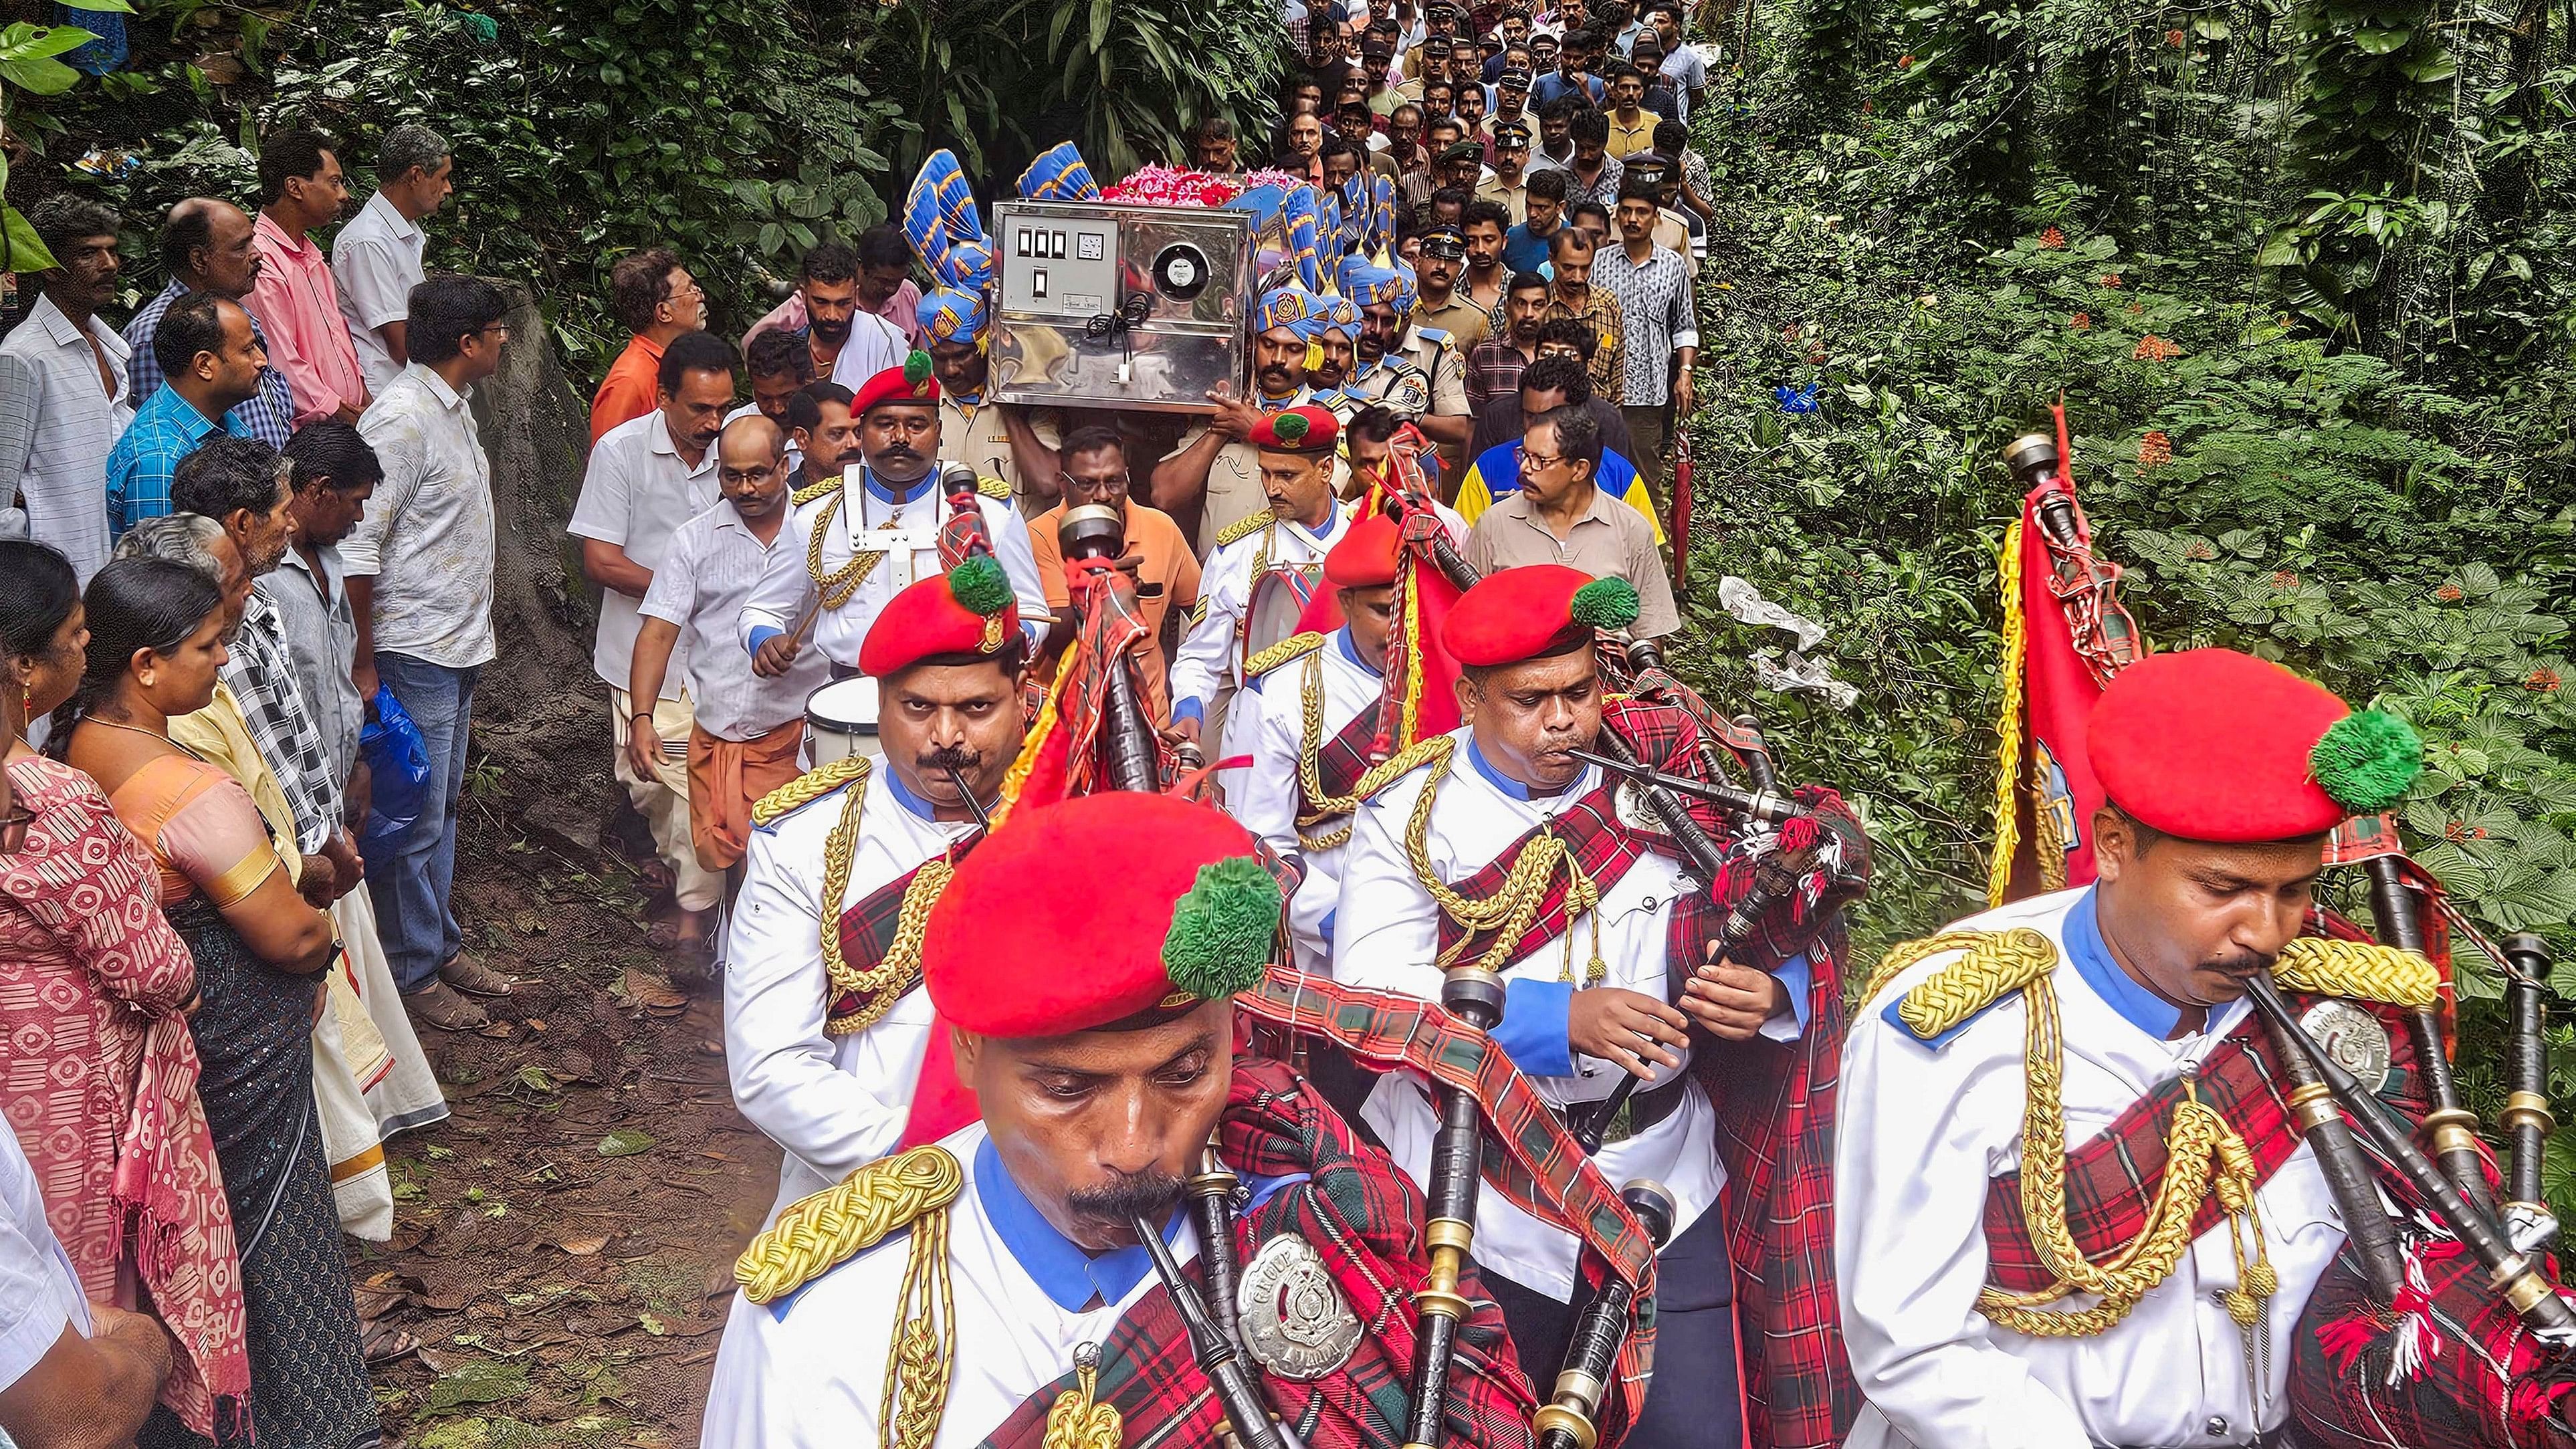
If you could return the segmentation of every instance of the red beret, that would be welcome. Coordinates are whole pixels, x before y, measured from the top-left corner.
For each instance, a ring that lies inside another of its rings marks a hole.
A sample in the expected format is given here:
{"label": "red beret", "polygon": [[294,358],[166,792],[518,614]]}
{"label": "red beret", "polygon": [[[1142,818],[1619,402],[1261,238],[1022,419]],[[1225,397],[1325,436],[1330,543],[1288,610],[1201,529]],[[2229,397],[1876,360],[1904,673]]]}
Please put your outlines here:
{"label": "red beret", "polygon": [[1448,614],[1441,637],[1450,655],[1463,667],[1497,667],[1562,652],[1588,639],[1593,630],[1625,628],[1637,618],[1638,599],[1634,587],[1619,579],[1597,579],[1577,569],[1557,564],[1535,564],[1506,569],[1486,576],[1461,596]]}
{"label": "red beret", "polygon": [[1402,530],[1394,521],[1379,514],[1357,520],[1327,554],[1323,567],[1325,581],[1337,589],[1388,586],[1395,582]]}
{"label": "red beret", "polygon": [[854,417],[862,416],[876,406],[894,402],[910,402],[936,406],[942,396],[927,352],[916,350],[899,366],[882,370],[869,379],[854,395],[850,410]]}
{"label": "red beret", "polygon": [[878,615],[862,642],[857,665],[864,674],[882,679],[934,655],[997,655],[1020,630],[1014,592],[1001,566],[987,555],[966,558],[946,574],[919,580],[899,592]]}
{"label": "red beret", "polygon": [[2279,665],[2230,650],[2211,648],[2151,656],[2119,673],[2094,706],[2088,725],[2089,761],[2110,802],[2141,823],[2166,834],[2215,844],[2282,841],[2322,834],[2356,813],[2376,813],[2401,800],[2421,765],[2421,743],[2404,722],[2372,710],[2354,714],[2335,694]]}
{"label": "red beret", "polygon": [[1244,827],[1211,806],[1159,794],[1111,790],[1017,813],[960,864],[929,915],[921,955],[924,981],[940,1018],[970,1033],[1006,1038],[1054,1036],[1106,1026],[1153,1010],[1181,1010],[1256,984],[1271,955],[1284,898]]}
{"label": "red beret", "polygon": [[1304,455],[1327,453],[1336,447],[1339,425],[1331,411],[1314,405],[1301,405],[1263,418],[1252,430],[1250,440],[1256,450]]}

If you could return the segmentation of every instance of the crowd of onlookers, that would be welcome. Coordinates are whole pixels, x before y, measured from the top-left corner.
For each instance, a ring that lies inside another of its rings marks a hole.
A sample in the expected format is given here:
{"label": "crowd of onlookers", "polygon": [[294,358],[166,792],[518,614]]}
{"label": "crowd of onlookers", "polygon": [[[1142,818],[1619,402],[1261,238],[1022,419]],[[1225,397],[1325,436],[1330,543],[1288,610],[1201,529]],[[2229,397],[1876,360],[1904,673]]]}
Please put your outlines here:
{"label": "crowd of onlookers", "polygon": [[[0,1427],[23,1443],[367,1443],[378,1433],[366,1363],[411,1346],[355,1313],[341,1238],[391,1230],[382,1140],[447,1113],[417,1031],[476,1030],[514,982],[468,951],[453,900],[459,798],[478,673],[493,659],[494,494],[471,400],[510,340],[508,298],[486,280],[427,272],[425,229],[453,184],[448,143],[426,128],[386,133],[361,207],[329,137],[288,130],[262,140],[255,208],[191,197],[156,220],[161,290],[133,305],[118,238],[143,223],[72,192],[46,198],[27,217],[56,265],[21,277],[28,302],[0,352],[0,929]],[[1338,258],[1342,297],[1299,322],[1254,326],[1250,385],[1192,423],[1013,406],[991,395],[989,316],[932,278],[895,226],[808,248],[792,293],[733,342],[710,333],[706,291],[673,251],[644,246],[615,263],[607,302],[632,335],[595,392],[577,540],[602,606],[594,664],[613,701],[617,776],[655,841],[656,947],[711,959],[743,812],[701,805],[712,777],[776,779],[797,765],[804,691],[831,675],[737,644],[734,624],[798,491],[875,457],[853,397],[920,348],[941,388],[925,448],[1008,486],[1056,613],[1042,655],[1071,643],[1053,525],[1072,504],[1125,509],[1150,627],[1149,709],[1171,723],[1165,659],[1201,593],[1200,564],[1264,499],[1249,438],[1265,414],[1307,403],[1338,414],[1346,485],[1380,481],[1408,424],[1476,563],[1561,561],[1638,584],[1649,635],[1678,624],[1659,554],[1678,421],[1693,409],[1694,273],[1711,214],[1685,126],[1709,79],[1677,4],[1566,0],[1552,9],[1288,7],[1296,65],[1269,156],[1254,158],[1221,120],[1196,127],[1181,163],[1220,173],[1267,163],[1346,196],[1389,182],[1398,200],[1388,256]]]}

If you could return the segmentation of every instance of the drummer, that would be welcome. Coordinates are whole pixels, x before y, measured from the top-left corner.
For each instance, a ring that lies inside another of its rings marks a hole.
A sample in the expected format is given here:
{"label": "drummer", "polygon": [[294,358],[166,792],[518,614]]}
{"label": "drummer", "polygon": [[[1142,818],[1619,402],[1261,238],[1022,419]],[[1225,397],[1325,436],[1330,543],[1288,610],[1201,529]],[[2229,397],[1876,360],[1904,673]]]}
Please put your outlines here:
{"label": "drummer", "polygon": [[975,815],[992,807],[1023,740],[1022,680],[1029,649],[1009,583],[993,560],[977,556],[907,587],[880,610],[857,655],[881,690],[883,758],[850,757],[816,768],[757,804],[725,982],[725,1056],[735,1102],[745,1117],[784,1148],[778,1206],[826,1188],[896,1145],[933,1027],[931,1006],[919,988],[919,927],[949,868],[981,839]]}
{"label": "drummer", "polygon": [[[702,869],[725,874],[728,900],[739,891],[752,802],[796,776],[806,695],[829,677],[820,651],[804,650],[781,674],[760,676],[734,636],[753,583],[784,546],[789,508],[785,439],[776,422],[754,412],[726,425],[717,444],[720,503],[684,523],[673,535],[640,608],[641,621],[629,673],[647,701],[659,696],[675,646],[686,639],[687,686],[698,707],[688,744],[689,811],[693,850]],[[649,717],[639,714],[625,744],[637,773],[647,775],[663,746]]]}
{"label": "drummer", "polygon": [[1294,633],[1299,609],[1286,607],[1275,621],[1264,620],[1265,638],[1247,639],[1245,630],[1266,577],[1277,574],[1296,600],[1310,597],[1320,579],[1322,562],[1355,506],[1336,499],[1334,487],[1339,426],[1329,410],[1307,403],[1261,419],[1249,437],[1258,454],[1259,481],[1270,506],[1223,530],[1201,573],[1202,609],[1178,649],[1171,673],[1173,730],[1192,741],[1222,741],[1222,710],[1241,681],[1243,663],[1253,653]]}
{"label": "drummer", "polygon": [[[837,678],[856,673],[859,648],[872,623],[895,595],[917,579],[935,575],[941,567],[940,532],[950,510],[941,485],[940,389],[927,354],[915,351],[903,366],[879,372],[852,400],[864,464],[857,472],[819,481],[793,495],[784,545],[772,551],[742,610],[738,636],[761,677],[779,677],[807,652],[819,652]],[[984,530],[1034,638],[1048,617],[1027,530],[1005,482],[983,478],[976,498]]]}

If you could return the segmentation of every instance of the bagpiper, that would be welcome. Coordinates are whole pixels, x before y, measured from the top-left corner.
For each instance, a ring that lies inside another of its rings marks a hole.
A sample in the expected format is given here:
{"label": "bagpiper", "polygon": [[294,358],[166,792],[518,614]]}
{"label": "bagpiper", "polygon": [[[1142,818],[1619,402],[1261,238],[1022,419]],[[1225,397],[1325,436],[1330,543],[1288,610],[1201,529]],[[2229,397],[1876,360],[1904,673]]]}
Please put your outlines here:
{"label": "bagpiper", "polygon": [[725,1061],[737,1107],[783,1150],[779,1207],[820,1190],[895,1148],[931,1033],[932,1012],[919,988],[922,932],[929,904],[981,837],[978,820],[992,809],[1023,740],[1022,696],[1027,647],[1009,581],[990,557],[975,557],[899,592],[876,618],[857,654],[862,671],[880,682],[882,758],[855,756],[810,771],[756,803],[725,984]]}

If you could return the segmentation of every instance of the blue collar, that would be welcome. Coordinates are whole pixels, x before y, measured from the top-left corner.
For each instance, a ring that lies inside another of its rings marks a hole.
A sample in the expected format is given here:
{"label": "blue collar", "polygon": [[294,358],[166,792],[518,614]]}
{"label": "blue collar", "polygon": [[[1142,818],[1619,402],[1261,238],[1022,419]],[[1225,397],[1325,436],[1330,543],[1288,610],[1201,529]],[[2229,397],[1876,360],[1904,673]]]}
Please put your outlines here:
{"label": "blue collar", "polygon": [[897,803],[921,820],[935,822],[935,809],[931,803],[915,794],[905,786],[900,772],[889,764],[885,772],[885,781]]}
{"label": "blue collar", "polygon": [[[983,1211],[1012,1257],[1057,1307],[1068,1313],[1080,1313],[1095,1300],[1107,1306],[1120,1302],[1153,1271],[1150,1256],[1141,1244],[1094,1256],[1079,1247],[1048,1222],[1009,1175],[988,1135],[976,1148],[975,1185]],[[1167,1244],[1176,1238],[1183,1218],[1176,1210],[1163,1231]]]}
{"label": "blue collar", "polygon": [[863,465],[861,470],[865,487],[870,494],[888,503],[909,504],[925,496],[935,488],[938,480],[938,470],[935,463],[933,469],[907,491],[898,494],[879,482],[871,469]]}
{"label": "blue collar", "polygon": [[1343,656],[1356,666],[1374,675],[1383,676],[1383,668],[1357,653],[1354,635],[1346,624],[1335,637]]}
{"label": "blue collar", "polygon": [[2157,1040],[2169,1040],[2180,1018],[2180,1009],[2136,982],[2111,955],[2097,921],[2095,888],[2087,888],[2065,918],[2062,930],[2068,956],[2084,982],[2122,1018]]}
{"label": "blue collar", "polygon": [[[1327,517],[1321,525],[1310,527],[1301,523],[1295,524],[1318,541],[1331,538],[1342,520],[1338,501],[1328,505]],[[1294,520],[1281,520],[1289,522]]]}
{"label": "blue collar", "polygon": [[[1467,743],[1467,753],[1470,764],[1484,779],[1509,798],[1525,802],[1541,797],[1529,786],[1503,773],[1484,756],[1471,733]],[[1548,792],[1544,798],[1557,798],[1573,791],[1589,777],[1592,767],[1587,765],[1585,771],[1563,790]]]}

